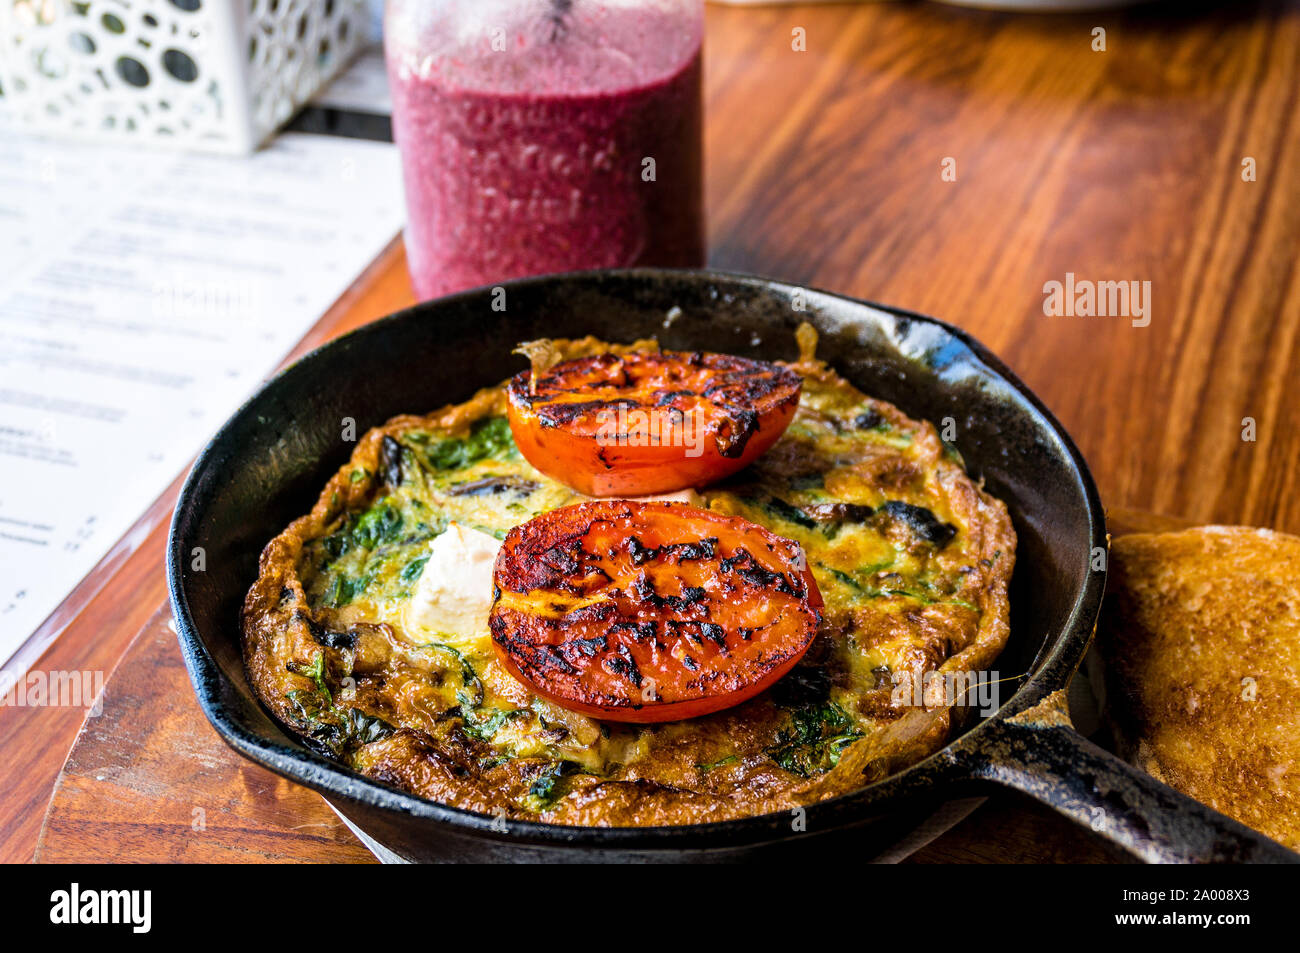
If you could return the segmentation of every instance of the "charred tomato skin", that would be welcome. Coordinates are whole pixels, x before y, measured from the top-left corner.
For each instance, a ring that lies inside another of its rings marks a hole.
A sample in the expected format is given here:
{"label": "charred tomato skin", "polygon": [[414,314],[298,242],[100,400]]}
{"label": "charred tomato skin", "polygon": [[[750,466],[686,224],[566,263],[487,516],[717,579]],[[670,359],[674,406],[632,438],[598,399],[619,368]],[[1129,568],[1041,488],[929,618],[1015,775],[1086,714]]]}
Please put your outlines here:
{"label": "charred tomato skin", "polygon": [[803,380],[788,368],[762,361],[714,353],[665,351],[622,355],[604,354],[561,362],[533,380],[530,371],[521,372],[507,383],[508,419],[517,446],[526,459],[541,472],[591,497],[620,497],[672,492],[713,483],[747,466],[781,437],[797,411]]}
{"label": "charred tomato skin", "polygon": [[599,500],[556,509],[509,531],[494,566],[494,599],[489,621],[495,653],[510,673],[542,696],[567,709],[608,721],[652,723],[697,717],[737,705],[770,687],[795,665],[811,645],[821,619],[822,598],[799,545],[747,520],[678,503]]}

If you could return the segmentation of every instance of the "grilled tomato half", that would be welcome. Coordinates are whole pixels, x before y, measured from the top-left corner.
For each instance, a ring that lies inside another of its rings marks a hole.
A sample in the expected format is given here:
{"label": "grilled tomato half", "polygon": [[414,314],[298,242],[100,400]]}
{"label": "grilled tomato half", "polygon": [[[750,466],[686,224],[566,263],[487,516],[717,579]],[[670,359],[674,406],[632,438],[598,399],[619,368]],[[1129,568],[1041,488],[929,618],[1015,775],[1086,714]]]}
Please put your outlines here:
{"label": "grilled tomato half", "polygon": [[591,497],[622,497],[666,493],[712,483],[747,466],[781,437],[798,409],[802,379],[791,370],[766,362],[709,352],[660,352],[608,353],[564,361],[540,372],[522,371],[508,383],[508,417],[516,445],[528,461],[541,472]]}
{"label": "grilled tomato half", "polygon": [[822,598],[799,545],[754,523],[679,503],[600,500],[555,509],[509,531],[495,563],[490,629],[497,656],[516,677],[562,707],[604,720],[646,723],[692,718],[739,704],[767,688],[789,671],[811,645],[821,616]]}

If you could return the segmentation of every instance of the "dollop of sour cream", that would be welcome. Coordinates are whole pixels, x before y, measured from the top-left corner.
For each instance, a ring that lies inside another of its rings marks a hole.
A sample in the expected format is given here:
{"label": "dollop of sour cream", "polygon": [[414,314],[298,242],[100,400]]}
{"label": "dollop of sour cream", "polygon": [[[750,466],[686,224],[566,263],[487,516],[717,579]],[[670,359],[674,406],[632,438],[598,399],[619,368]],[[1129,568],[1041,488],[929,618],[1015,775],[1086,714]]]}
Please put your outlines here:
{"label": "dollop of sour cream", "polygon": [[480,650],[488,636],[488,620],[492,601],[493,565],[502,543],[490,534],[452,522],[445,531],[431,541],[426,562],[405,612],[405,629],[419,641],[440,641],[468,655]]}
{"label": "dollop of sour cream", "polygon": [[[490,651],[488,622],[492,600],[494,562],[503,543],[488,533],[454,522],[430,542],[427,561],[404,611],[404,628],[411,640],[417,643],[436,641],[450,646],[467,655],[479,654]],[[693,488],[671,493],[632,498],[636,502],[671,501],[703,506],[703,499]]]}

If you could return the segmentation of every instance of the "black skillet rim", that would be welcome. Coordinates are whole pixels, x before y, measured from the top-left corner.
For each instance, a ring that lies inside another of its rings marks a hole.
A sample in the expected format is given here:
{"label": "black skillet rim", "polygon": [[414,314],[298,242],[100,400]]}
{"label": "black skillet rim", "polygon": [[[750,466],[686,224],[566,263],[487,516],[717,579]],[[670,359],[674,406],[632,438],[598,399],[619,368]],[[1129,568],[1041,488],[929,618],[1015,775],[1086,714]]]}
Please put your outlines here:
{"label": "black skillet rim", "polygon": [[[182,544],[206,470],[229,457],[222,446],[233,421],[250,412],[266,392],[298,373],[319,354],[357,336],[380,333],[391,324],[406,320],[440,302],[482,295],[482,287],[430,302],[422,302],[359,327],[316,348],[272,377],[241,405],[201,451],[180,492],[169,531],[166,561],[167,581],[180,648],[202,712],[226,743],[245,757],[318,793],[454,827],[501,843],[638,850],[706,849],[745,846],[783,837],[791,831],[787,812],[703,824],[648,827],[579,827],[511,820],[504,834],[497,818],[427,800],[363,777],[303,747],[269,742],[245,729],[226,708],[221,698],[222,672],[203,645],[191,616],[184,588]],[[969,780],[961,756],[980,751],[980,743],[997,725],[1066,686],[1088,650],[1105,586],[1105,573],[1088,572],[1062,632],[1046,637],[1038,668],[994,714],[978,722],[926,759],[862,789],[807,806],[807,829],[823,831],[863,820],[873,806],[883,809],[904,795],[931,792],[940,784]],[[973,357],[1025,399],[1045,433],[1061,445],[1088,504],[1089,550],[1107,546],[1104,513],[1092,476],[1074,442],[1041,400],[987,348],[961,329],[927,315],[819,289],[752,275],[713,270],[634,268],[543,275],[502,283],[505,288],[587,278],[630,280],[670,277],[688,281],[730,283],[785,295],[812,293],[938,327],[963,344]]]}

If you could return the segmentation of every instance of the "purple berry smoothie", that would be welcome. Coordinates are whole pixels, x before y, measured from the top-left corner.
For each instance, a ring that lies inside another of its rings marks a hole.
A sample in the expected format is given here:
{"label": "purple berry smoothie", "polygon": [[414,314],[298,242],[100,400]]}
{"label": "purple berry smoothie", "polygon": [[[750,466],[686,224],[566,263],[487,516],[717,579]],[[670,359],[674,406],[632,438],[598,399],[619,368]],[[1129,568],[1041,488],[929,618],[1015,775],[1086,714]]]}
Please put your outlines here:
{"label": "purple berry smoothie", "polygon": [[701,165],[701,6],[698,0],[508,0],[410,0],[390,5],[385,37],[394,107],[394,136],[401,150],[408,214],[406,246],[414,288],[421,299],[528,275],[589,268],[641,265],[695,267],[704,261]]}

